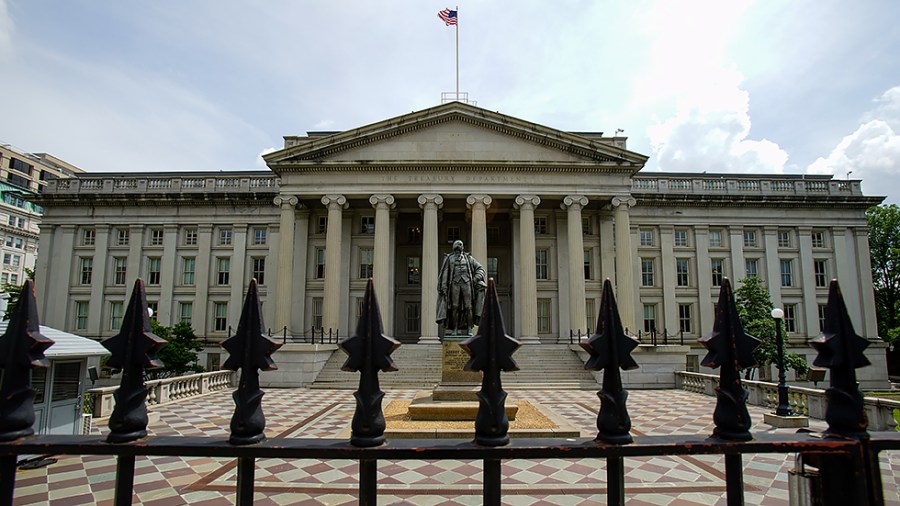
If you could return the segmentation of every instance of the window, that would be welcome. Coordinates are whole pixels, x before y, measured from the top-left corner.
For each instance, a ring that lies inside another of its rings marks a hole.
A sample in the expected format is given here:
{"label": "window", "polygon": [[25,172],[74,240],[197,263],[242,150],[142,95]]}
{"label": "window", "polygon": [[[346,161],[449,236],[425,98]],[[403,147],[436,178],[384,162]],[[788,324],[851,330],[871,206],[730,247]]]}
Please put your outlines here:
{"label": "window", "polygon": [[820,331],[824,331],[826,314],[826,304],[818,304],[818,322]]}
{"label": "window", "polygon": [[544,235],[548,234],[548,221],[546,216],[536,216],[534,219],[534,228],[535,234],[540,235]]}
{"label": "window", "polygon": [[265,257],[253,257],[252,260],[252,277],[256,279],[259,285],[265,285]]}
{"label": "window", "polygon": [[187,246],[193,246],[197,245],[198,237],[198,230],[195,228],[185,228],[183,236],[183,244]]}
{"label": "window", "polygon": [[233,233],[231,228],[219,228],[218,245],[223,246],[231,245],[232,241]]}
{"label": "window", "polygon": [[315,329],[322,329],[323,321],[323,298],[317,297],[312,299],[312,327]]}
{"label": "window", "polygon": [[14,245],[15,248],[18,249],[24,249],[24,244],[22,239],[20,238],[15,238]]}
{"label": "window", "polygon": [[11,263],[12,254],[10,253],[4,253],[3,256],[3,264],[6,265],[10,265]]}
{"label": "window", "polygon": [[356,309],[355,317],[357,322],[362,316],[364,309],[364,297],[358,297],[354,299],[356,303],[355,305]]}
{"label": "window", "polygon": [[192,302],[181,302],[179,308],[179,321],[184,322],[190,324],[192,321],[192,311],[193,307]]}
{"label": "window", "polygon": [[447,227],[447,236],[448,242],[452,243],[457,240],[460,240],[461,236],[460,229],[459,227]]}
{"label": "window", "polygon": [[155,321],[157,321],[159,308],[159,303],[154,301],[155,302],[148,302],[147,305],[149,312],[150,317]]}
{"label": "window", "polygon": [[161,261],[160,257],[149,257],[148,260],[148,285],[159,285],[160,283]]}
{"label": "window", "polygon": [[125,285],[126,281],[126,271],[127,259],[123,257],[115,257],[114,260],[114,274],[113,285]]}
{"label": "window", "polygon": [[81,273],[80,280],[80,284],[85,285],[90,285],[92,280],[92,270],[93,258],[81,258],[80,265],[81,263],[80,272]]}
{"label": "window", "polygon": [[644,332],[651,333],[656,332],[656,306],[651,304],[643,304],[643,322]]}
{"label": "window", "polygon": [[163,245],[164,235],[164,230],[157,228],[153,228],[155,229],[151,229],[150,242],[150,246],[159,246]]}
{"label": "window", "polygon": [[227,302],[214,302],[214,331],[227,331]]}
{"label": "window", "polygon": [[783,310],[784,308],[784,328],[786,332],[793,333],[797,333],[796,314],[796,304],[785,304]]}
{"label": "window", "polygon": [[827,287],[827,281],[826,260],[820,260],[814,260],[814,267],[815,287]]}
{"label": "window", "polygon": [[745,272],[747,278],[754,277],[759,277],[759,273],[758,269],[759,259],[745,259]]}
{"label": "window", "polygon": [[94,229],[82,229],[82,240],[81,242],[83,246],[94,246],[95,242],[96,233]]}
{"label": "window", "polygon": [[253,245],[265,245],[267,242],[267,227],[254,227],[253,230]]}
{"label": "window", "polygon": [[591,228],[591,224],[590,217],[588,216],[582,216],[582,231],[583,235],[590,235],[592,231]]}
{"label": "window", "polygon": [[413,333],[418,332],[420,328],[420,304],[417,302],[405,303],[406,323],[406,332]]}
{"label": "window", "polygon": [[586,335],[590,335],[593,331],[595,327],[595,299],[586,299],[585,304],[586,326]]}
{"label": "window", "polygon": [[487,229],[487,239],[490,243],[494,243],[500,240],[500,228],[495,226],[488,226]]}
{"label": "window", "polygon": [[375,226],[375,220],[374,216],[362,216],[361,219],[360,233],[365,234],[374,234]]}
{"label": "window", "polygon": [[584,272],[584,277],[587,281],[593,279],[592,270],[592,256],[590,250],[584,250],[583,254]]}
{"label": "window", "polygon": [[817,248],[825,248],[825,235],[824,231],[813,231],[811,235],[812,247]]}
{"label": "window", "polygon": [[688,234],[687,230],[683,229],[676,229],[674,232],[674,246],[679,247],[684,247],[688,246]]}
{"label": "window", "polygon": [[708,235],[709,241],[709,247],[716,248],[722,247],[722,230],[710,230]]}
{"label": "window", "polygon": [[230,280],[230,257],[218,257],[217,260],[217,285],[228,285]]}
{"label": "window", "polygon": [[499,261],[498,257],[489,257],[487,265],[487,274],[489,279],[492,278],[497,283],[499,278],[498,277]]}
{"label": "window", "polygon": [[75,302],[75,330],[87,330],[88,317],[89,309],[89,302]]}
{"label": "window", "polygon": [[676,259],[676,285],[680,287],[686,287],[690,286],[690,280],[689,259]]}
{"label": "window", "polygon": [[116,246],[125,246],[129,244],[130,232],[127,228],[120,228],[116,230]]}
{"label": "window", "polygon": [[724,259],[711,259],[711,278],[713,287],[717,287],[721,286],[724,275]]}
{"label": "window", "polygon": [[421,282],[421,258],[417,256],[413,257],[407,257],[407,284],[413,286],[418,286]]}
{"label": "window", "polygon": [[537,301],[537,313],[538,333],[550,333],[552,325],[551,318],[551,299],[545,298],[539,298]]}
{"label": "window", "polygon": [[315,255],[316,262],[315,279],[325,279],[325,250],[321,248],[315,248]]}
{"label": "window", "polygon": [[17,285],[18,283],[19,277],[17,273],[12,273],[10,276],[10,283],[14,285]]}
{"label": "window", "polygon": [[422,239],[422,229],[418,225],[413,227],[408,227],[407,232],[407,238],[409,243],[416,244],[421,243]]}
{"label": "window", "polygon": [[641,258],[641,286],[647,287],[654,286],[653,259],[649,259]]}
{"label": "window", "polygon": [[359,248],[359,279],[367,279],[373,277],[373,250],[370,248]]}
{"label": "window", "polygon": [[743,233],[744,245],[745,248],[754,248],[758,246],[757,231],[753,230],[748,231],[746,229]]}
{"label": "window", "polygon": [[645,247],[653,246],[654,243],[653,238],[653,232],[650,230],[640,230],[639,233],[640,246],[647,246]]}
{"label": "window", "polygon": [[12,265],[13,267],[17,267],[20,265],[21,257],[20,255],[12,255]]}
{"label": "window", "polygon": [[184,257],[182,261],[182,284],[187,286],[191,286],[195,284],[195,268],[196,262],[195,257]]}
{"label": "window", "polygon": [[792,273],[792,260],[788,259],[780,259],[781,283],[781,287],[789,287],[793,286]]}
{"label": "window", "polygon": [[31,175],[33,169],[32,165],[18,159],[10,157],[9,162],[9,168],[14,169],[18,171],[26,174]]}
{"label": "window", "polygon": [[109,309],[109,330],[114,331],[121,329],[123,310],[123,302],[110,302]]}
{"label": "window", "polygon": [[549,280],[548,257],[548,250],[536,250],[536,279],[543,280]]}
{"label": "window", "polygon": [[317,219],[317,234],[327,234],[327,216],[319,216]]}
{"label": "window", "polygon": [[0,283],[8,283],[9,281],[9,273],[5,272],[1,273],[0,274]]}
{"label": "window", "polygon": [[688,333],[692,332],[692,304],[679,304],[679,328],[680,332]]}
{"label": "window", "polygon": [[20,197],[9,193],[4,193],[3,198],[4,202],[10,205],[21,208],[26,208],[26,201]]}
{"label": "window", "polygon": [[778,247],[783,248],[791,248],[791,234],[789,230],[778,230],[777,235],[777,239]]}

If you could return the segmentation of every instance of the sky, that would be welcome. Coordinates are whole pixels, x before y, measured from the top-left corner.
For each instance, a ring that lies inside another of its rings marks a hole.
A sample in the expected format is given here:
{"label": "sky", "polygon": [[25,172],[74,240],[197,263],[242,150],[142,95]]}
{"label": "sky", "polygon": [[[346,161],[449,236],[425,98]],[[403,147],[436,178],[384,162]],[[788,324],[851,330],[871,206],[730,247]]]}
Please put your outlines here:
{"label": "sky", "polygon": [[[900,2],[893,0],[631,0],[459,1],[459,89],[484,108],[561,130],[614,132],[623,128],[630,149],[651,157],[643,171],[818,174],[862,180],[864,193],[900,202],[900,29]],[[451,5],[430,0],[389,0],[381,3],[355,0],[268,0],[264,2],[229,0],[0,0],[0,141],[26,152],[47,152],[91,172],[144,172],[266,169],[260,155],[282,147],[283,137],[318,130],[347,130],[440,104],[441,93],[456,90],[456,30],[439,20],[436,12]]]}

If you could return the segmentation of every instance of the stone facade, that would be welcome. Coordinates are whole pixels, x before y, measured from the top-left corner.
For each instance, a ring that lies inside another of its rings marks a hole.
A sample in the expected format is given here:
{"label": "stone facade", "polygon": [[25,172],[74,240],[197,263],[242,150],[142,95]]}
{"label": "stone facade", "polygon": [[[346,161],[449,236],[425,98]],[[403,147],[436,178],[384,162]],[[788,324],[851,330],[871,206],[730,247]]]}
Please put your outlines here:
{"label": "stone facade", "polygon": [[271,171],[243,173],[84,174],[72,181],[52,181],[39,201],[46,208],[38,263],[39,299],[46,324],[94,337],[111,335],[120,321],[129,285],[140,275],[163,325],[189,319],[199,336],[218,342],[237,324],[242,296],[251,277],[258,277],[265,319],[274,333],[300,339],[314,331],[352,333],[368,276],[374,278],[387,333],[406,343],[439,341],[435,318],[437,268],[454,239],[460,238],[496,281],[508,332],[528,343],[569,343],[570,334],[589,334],[596,319],[603,279],[612,279],[625,327],[648,343],[650,332],[691,343],[712,328],[714,304],[722,277],[741,279],[754,272],[765,281],[776,304],[786,308],[791,343],[799,348],[817,334],[829,279],[839,279],[858,333],[877,340],[864,210],[882,200],[861,194],[859,181],[817,176],[639,173],[648,158],[627,150],[624,138],[592,133],[567,133],[461,103],[451,103],[344,132],[317,132],[285,139],[285,148],[264,157]]}

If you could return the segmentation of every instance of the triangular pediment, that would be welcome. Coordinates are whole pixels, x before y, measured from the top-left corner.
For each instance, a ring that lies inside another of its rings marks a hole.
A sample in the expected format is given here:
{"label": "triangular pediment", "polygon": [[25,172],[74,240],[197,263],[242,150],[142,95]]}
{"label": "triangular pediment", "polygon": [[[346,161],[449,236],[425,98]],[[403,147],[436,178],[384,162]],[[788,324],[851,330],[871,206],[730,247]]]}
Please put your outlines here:
{"label": "triangular pediment", "polygon": [[273,168],[333,162],[343,164],[356,161],[375,163],[418,162],[517,162],[561,164],[574,163],[578,164],[589,163],[624,165],[639,168],[646,162],[646,157],[619,147],[610,142],[558,130],[458,102],[453,102],[352,130],[324,135],[286,138],[287,148],[265,155],[265,161]]}

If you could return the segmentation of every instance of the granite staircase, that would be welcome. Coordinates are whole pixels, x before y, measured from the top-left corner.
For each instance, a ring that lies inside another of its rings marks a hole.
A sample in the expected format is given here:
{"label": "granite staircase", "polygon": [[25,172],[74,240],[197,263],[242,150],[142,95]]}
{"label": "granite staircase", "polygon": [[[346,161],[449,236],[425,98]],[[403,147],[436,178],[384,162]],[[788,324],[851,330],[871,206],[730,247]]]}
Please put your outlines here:
{"label": "granite staircase", "polygon": [[[502,374],[503,387],[508,390],[523,389],[549,389],[553,390],[576,389],[598,389],[598,384],[591,373],[583,369],[583,363],[568,345],[525,345],[513,355],[521,370]],[[437,345],[413,345],[407,344],[400,347],[391,355],[399,371],[378,374],[381,389],[412,389],[431,390],[441,381],[441,347]],[[338,349],[327,362],[311,387],[321,389],[358,389],[359,373],[350,373],[340,370],[347,356]]]}

